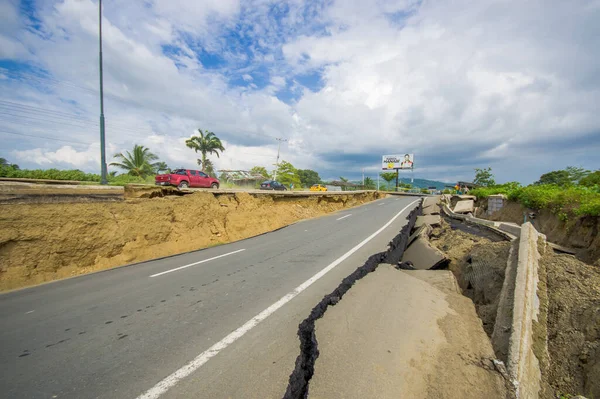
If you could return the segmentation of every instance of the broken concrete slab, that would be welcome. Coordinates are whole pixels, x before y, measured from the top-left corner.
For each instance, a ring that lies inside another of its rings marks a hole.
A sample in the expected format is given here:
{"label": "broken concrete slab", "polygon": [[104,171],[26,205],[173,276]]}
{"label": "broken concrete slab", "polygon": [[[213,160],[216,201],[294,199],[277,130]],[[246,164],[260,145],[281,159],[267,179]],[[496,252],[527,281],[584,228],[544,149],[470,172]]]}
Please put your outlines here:
{"label": "broken concrete slab", "polygon": [[457,202],[453,210],[454,213],[472,213],[474,210],[474,201],[472,200],[462,200],[458,202]]}
{"label": "broken concrete slab", "polygon": [[435,204],[433,205],[428,205],[428,206],[423,208],[423,212],[422,210],[423,215],[436,215],[440,214],[440,209],[439,205]]}
{"label": "broken concrete slab", "polygon": [[430,225],[424,224],[417,228],[414,233],[410,236],[407,243],[407,247],[410,246],[412,242],[421,237],[428,238],[431,234],[432,229]]}
{"label": "broken concrete slab", "polygon": [[425,224],[434,227],[439,227],[441,224],[441,216],[439,215],[426,215],[424,216],[418,216],[415,224],[415,228],[418,228]]}
{"label": "broken concrete slab", "polygon": [[503,231],[507,232],[517,237],[519,237],[521,232],[521,227],[513,223],[509,223],[501,222],[503,223],[499,223],[498,228]]}
{"label": "broken concrete slab", "polygon": [[402,258],[401,262],[411,262],[415,269],[420,270],[440,269],[446,267],[449,261],[445,254],[430,244],[428,239],[424,237],[418,237],[406,250]]}
{"label": "broken concrete slab", "polygon": [[494,359],[494,354],[471,300],[455,292],[445,292],[423,280],[387,265],[380,265],[377,270],[358,281],[340,302],[329,309],[322,319],[316,320],[316,338],[319,344],[319,353],[309,391],[310,399],[372,398],[383,399],[400,398],[505,398],[506,393],[502,376],[481,366],[481,359]]}
{"label": "broken concrete slab", "polygon": [[439,204],[441,198],[439,197],[441,196],[435,196],[431,197],[425,197],[423,201],[423,208],[427,208],[426,207]]}

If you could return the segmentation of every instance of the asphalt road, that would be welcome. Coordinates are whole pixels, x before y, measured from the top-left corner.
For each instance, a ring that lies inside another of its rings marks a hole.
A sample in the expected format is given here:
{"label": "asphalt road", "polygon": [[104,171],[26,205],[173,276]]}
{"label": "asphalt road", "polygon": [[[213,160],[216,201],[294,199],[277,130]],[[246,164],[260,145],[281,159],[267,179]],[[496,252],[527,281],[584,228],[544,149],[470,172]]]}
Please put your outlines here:
{"label": "asphalt road", "polygon": [[388,198],[319,218],[298,223],[275,232],[230,244],[57,282],[0,295],[0,398],[282,398],[298,352],[297,326],[319,300],[372,254],[382,251],[406,222],[406,217],[419,199],[401,197]]}

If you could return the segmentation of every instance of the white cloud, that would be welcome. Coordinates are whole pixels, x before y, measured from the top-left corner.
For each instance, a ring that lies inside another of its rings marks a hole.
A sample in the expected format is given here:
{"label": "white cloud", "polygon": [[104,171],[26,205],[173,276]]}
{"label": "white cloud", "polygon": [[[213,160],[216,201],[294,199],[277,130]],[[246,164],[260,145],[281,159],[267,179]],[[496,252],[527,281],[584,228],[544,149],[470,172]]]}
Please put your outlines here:
{"label": "white cloud", "polygon": [[[338,0],[326,5],[309,1],[294,0],[287,4],[288,14],[274,18],[282,4],[270,0],[193,2],[189,0],[157,0],[147,4],[107,0],[104,11],[104,47],[107,138],[117,153],[137,143],[147,145],[171,165],[193,167],[196,156],[183,143],[197,127],[214,131],[227,142],[227,151],[215,163],[222,168],[241,169],[274,162],[276,147],[273,137],[289,137],[285,158],[299,167],[319,168],[333,175],[359,172],[362,166],[377,164],[379,154],[393,150],[415,152],[418,170],[432,178],[471,178],[473,167],[493,165],[500,180],[534,180],[549,167],[563,167],[569,164],[598,168],[589,152],[599,150],[600,116],[596,109],[600,99],[599,57],[600,11],[597,1],[565,2],[518,1],[444,2]],[[66,124],[58,116],[21,121],[0,116],[3,128],[40,135],[58,134],[62,139],[82,142],[81,147],[14,139],[5,151],[33,163],[63,162],[79,167],[89,150],[86,143],[97,141],[97,4],[89,0],[64,0],[39,9],[44,35],[25,31],[13,3],[2,2],[0,37],[0,57],[27,62],[34,53],[35,65],[48,70],[53,79],[44,90],[37,90],[24,83],[0,81],[3,99],[85,116],[90,122],[75,119]],[[208,69],[199,61],[200,50],[214,50],[230,63],[221,69]],[[228,48],[226,32],[234,26],[251,46],[237,53]],[[254,61],[236,76],[251,84],[246,87],[232,87],[229,82],[233,66],[246,58]],[[321,72],[319,89],[304,89],[297,74]],[[282,90],[290,90],[296,100],[289,106],[275,97]],[[254,72],[267,70],[265,86]],[[373,162],[359,157],[362,153],[373,157]],[[96,168],[97,160],[82,167]],[[550,160],[560,155],[560,165]]]}

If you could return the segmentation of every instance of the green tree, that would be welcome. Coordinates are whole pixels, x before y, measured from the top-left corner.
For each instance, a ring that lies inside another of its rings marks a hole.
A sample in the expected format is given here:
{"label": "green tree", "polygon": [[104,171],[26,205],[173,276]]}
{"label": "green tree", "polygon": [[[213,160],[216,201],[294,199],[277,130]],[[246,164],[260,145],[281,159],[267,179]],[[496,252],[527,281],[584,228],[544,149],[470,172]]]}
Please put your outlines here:
{"label": "green tree", "polygon": [[[207,158],[205,161],[203,170],[204,168],[205,173],[212,177],[216,177],[216,172],[215,174],[214,166],[211,160]],[[198,162],[199,166],[201,163],[201,162],[199,159]]]}
{"label": "green tree", "polygon": [[479,169],[481,168],[475,168],[475,178],[473,182],[475,184],[482,186],[493,186],[496,184],[493,176],[491,167],[487,167],[489,168]]}
{"label": "green tree", "polygon": [[207,162],[208,158],[207,157],[208,154],[214,154],[219,158],[219,151],[223,152],[225,150],[220,140],[213,132],[198,130],[198,136],[193,136],[185,142],[186,146],[192,149],[197,153],[201,152],[201,159],[198,160],[198,164],[202,166],[202,171],[206,173]]}
{"label": "green tree", "polygon": [[571,184],[568,172],[565,170],[557,170],[559,171],[554,171],[546,173],[541,176],[539,180],[534,183],[536,185],[552,184],[560,186],[567,186]]}
{"label": "green tree", "polygon": [[316,171],[308,169],[298,169],[297,172],[301,182],[302,186],[309,187],[315,184],[321,183],[321,179],[319,175]]}
{"label": "green tree", "polygon": [[587,187],[600,186],[600,170],[593,172],[582,178],[579,182],[580,185],[583,186]]}
{"label": "green tree", "polygon": [[573,184],[578,184],[580,181],[582,179],[589,175],[591,171],[578,167],[569,166],[564,170],[566,170],[569,176],[569,178]]}
{"label": "green tree", "polygon": [[19,166],[16,164],[12,164],[8,162],[5,158],[0,158],[0,168],[6,168],[15,171],[20,170]]}
{"label": "green tree", "polygon": [[380,175],[387,183],[387,187],[389,190],[390,183],[396,179],[396,173],[394,172],[384,172],[380,173]]}
{"label": "green tree", "polygon": [[254,167],[250,169],[249,173],[254,176],[261,176],[268,179],[270,177],[268,172],[266,168],[262,166],[254,166]]}
{"label": "green tree", "polygon": [[365,177],[364,182],[364,189],[368,190],[372,190],[376,188],[376,185],[374,181],[371,177]]}
{"label": "green tree", "polygon": [[126,170],[129,175],[136,176],[144,178],[149,175],[154,175],[159,162],[153,162],[158,160],[158,157],[147,148],[136,144],[134,147],[132,152],[126,151],[126,154],[120,153],[113,156],[121,162],[114,162],[110,163],[110,166],[115,166],[121,169]]}
{"label": "green tree", "polygon": [[[341,182],[344,183],[348,183],[348,179],[341,176],[339,177]],[[347,191],[348,189],[349,188],[345,185],[342,185],[342,191]]]}
{"label": "green tree", "polygon": [[285,185],[295,184],[293,186],[299,187],[301,184],[301,182],[296,169],[292,164],[286,161],[282,160],[279,165],[277,169],[277,181]]}
{"label": "green tree", "polygon": [[166,163],[161,161],[156,163],[156,172],[157,174],[163,172],[169,172],[170,170],[170,169]]}

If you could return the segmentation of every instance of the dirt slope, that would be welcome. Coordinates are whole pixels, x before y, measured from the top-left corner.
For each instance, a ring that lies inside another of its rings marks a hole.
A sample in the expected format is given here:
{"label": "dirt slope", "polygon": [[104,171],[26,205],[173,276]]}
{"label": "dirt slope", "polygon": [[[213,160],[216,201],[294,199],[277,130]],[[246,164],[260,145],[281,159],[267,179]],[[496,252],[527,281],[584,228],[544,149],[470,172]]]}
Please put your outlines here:
{"label": "dirt slope", "polygon": [[372,192],[362,193],[352,196],[348,195],[294,198],[264,196],[256,197],[243,193],[216,196],[206,191],[185,196],[133,200],[111,203],[37,204],[33,205],[3,205],[0,215],[0,290],[12,289],[116,266],[199,249],[249,237],[279,228],[299,220],[317,216],[380,198],[383,194]]}
{"label": "dirt slope", "polygon": [[524,213],[528,215],[531,211],[536,213],[535,219],[529,220],[537,230],[547,236],[548,241],[578,250],[577,251],[577,257],[587,263],[600,266],[600,217],[589,216],[575,217],[571,217],[565,221],[560,220],[557,216],[550,211],[545,209],[537,211],[525,208],[521,204],[514,202],[507,202],[503,208],[489,216],[484,212],[487,207],[487,201],[484,202],[478,216],[492,220],[510,222],[522,224],[524,219]]}
{"label": "dirt slope", "polygon": [[582,394],[589,398],[600,398],[600,270],[596,267],[583,263],[570,255],[560,254],[553,254],[549,251],[542,259],[547,271],[547,282],[549,302],[548,317],[548,347],[550,358],[550,364],[546,377],[554,391],[564,394]]}

